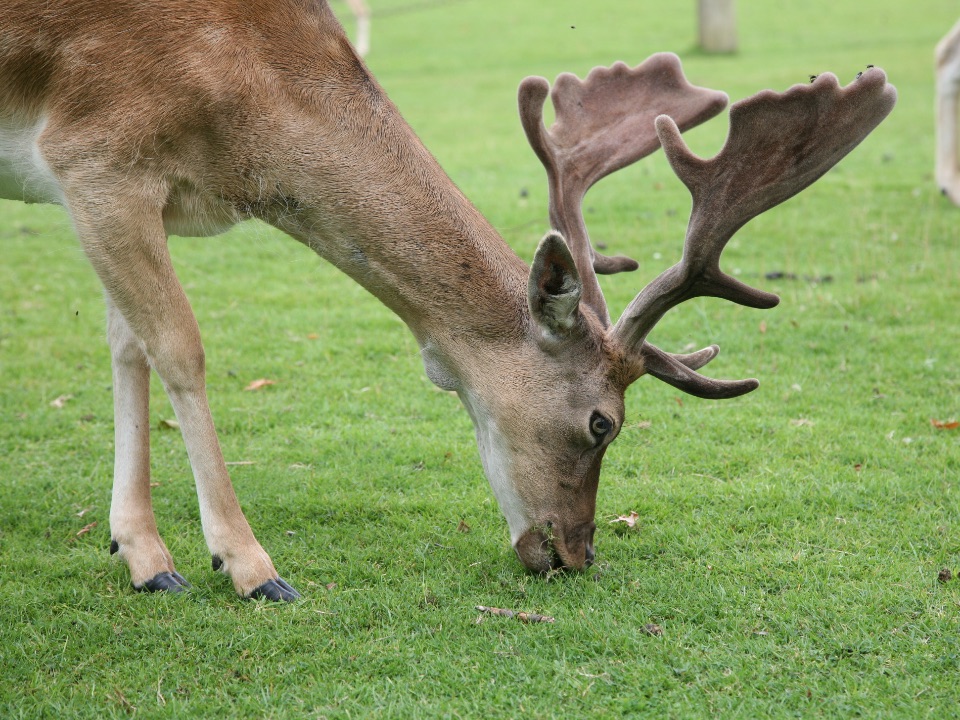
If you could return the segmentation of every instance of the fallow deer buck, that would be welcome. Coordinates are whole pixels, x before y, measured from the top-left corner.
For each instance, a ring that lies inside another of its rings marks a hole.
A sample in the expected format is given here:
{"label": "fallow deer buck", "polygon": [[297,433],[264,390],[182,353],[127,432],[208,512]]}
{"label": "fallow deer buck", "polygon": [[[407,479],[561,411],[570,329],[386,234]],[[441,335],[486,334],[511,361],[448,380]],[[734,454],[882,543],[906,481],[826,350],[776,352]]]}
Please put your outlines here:
{"label": "fallow deer buck", "polygon": [[[179,421],[197,486],[203,532],[215,567],[229,574],[239,595],[291,601],[299,594],[280,577],[241,512],[220,450],[205,392],[204,357],[198,327],[168,255],[167,234],[215,234],[246,218],[260,218],[286,232],[347,273],[401,317],[417,338],[428,377],[441,388],[458,392],[474,423],[482,462],[522,564],[534,571],[583,567],[592,563],[595,503],[603,454],[623,427],[625,388],[646,373],[701,398],[731,398],[757,388],[757,380],[718,381],[695,372],[718,354],[716,345],[689,355],[673,355],[646,342],[649,331],[671,307],[697,296],[715,296],[756,308],[772,308],[779,298],[743,284],[719,270],[720,253],[743,224],[810,185],[856,146],[892,110],[897,94],[878,68],[842,88],[830,73],[780,94],[766,90],[731,107],[729,137],[719,155],[706,161],[689,152],[679,132],[721,112],[727,95],[688,84],[674,54],[656,54],[634,69],[621,63],[591,71],[584,81],[563,73],[550,90],[546,79],[529,77],[519,86],[522,125],[549,178],[551,226],[528,268],[444,174],[359,59],[327,4],[320,0],[151,0],[7,0],[0,16],[0,195],[27,201],[60,203],[69,212],[83,248],[105,288],[113,369],[116,454],[111,513],[112,550],[126,561],[136,589],[177,592],[187,586],[157,531],[150,498],[148,390],[151,367],[160,376]],[[596,274],[635,269],[634,260],[601,256],[590,245],[581,212],[583,194],[599,179],[660,147],[694,199],[682,260],[653,280],[612,324]],[[557,119],[548,131],[540,113],[549,92]]]}

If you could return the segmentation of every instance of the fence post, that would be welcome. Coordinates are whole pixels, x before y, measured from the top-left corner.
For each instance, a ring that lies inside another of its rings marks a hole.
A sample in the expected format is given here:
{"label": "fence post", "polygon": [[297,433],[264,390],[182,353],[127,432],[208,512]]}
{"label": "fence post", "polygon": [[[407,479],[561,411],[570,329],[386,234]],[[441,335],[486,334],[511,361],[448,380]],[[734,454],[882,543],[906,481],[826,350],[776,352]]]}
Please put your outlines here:
{"label": "fence post", "polygon": [[735,14],[734,0],[698,0],[699,38],[699,43],[702,50],[709,53],[732,53],[737,51],[738,45]]}

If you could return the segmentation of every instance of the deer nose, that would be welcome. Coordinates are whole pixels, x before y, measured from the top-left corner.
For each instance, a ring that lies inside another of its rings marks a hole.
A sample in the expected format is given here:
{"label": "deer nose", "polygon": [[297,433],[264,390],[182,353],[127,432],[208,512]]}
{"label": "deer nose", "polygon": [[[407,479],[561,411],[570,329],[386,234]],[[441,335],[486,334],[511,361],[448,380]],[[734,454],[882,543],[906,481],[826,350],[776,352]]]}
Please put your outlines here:
{"label": "deer nose", "polygon": [[585,567],[589,567],[593,564],[595,559],[594,540],[595,525],[593,525],[589,531],[585,544]]}
{"label": "deer nose", "polygon": [[595,553],[592,540],[586,544],[585,551],[585,566],[587,567],[591,566],[594,562],[595,558]]}

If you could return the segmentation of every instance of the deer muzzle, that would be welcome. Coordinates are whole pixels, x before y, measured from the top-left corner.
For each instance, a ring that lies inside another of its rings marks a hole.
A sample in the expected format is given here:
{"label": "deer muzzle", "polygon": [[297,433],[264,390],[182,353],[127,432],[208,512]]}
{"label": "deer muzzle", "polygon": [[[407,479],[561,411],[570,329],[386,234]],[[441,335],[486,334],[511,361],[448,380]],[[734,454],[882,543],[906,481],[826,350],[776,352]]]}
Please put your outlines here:
{"label": "deer muzzle", "polygon": [[523,565],[532,572],[543,574],[558,570],[583,570],[593,564],[595,557],[593,541],[595,526],[592,522],[576,531],[565,533],[554,524],[549,523],[531,528],[521,535],[514,545],[515,552]]}

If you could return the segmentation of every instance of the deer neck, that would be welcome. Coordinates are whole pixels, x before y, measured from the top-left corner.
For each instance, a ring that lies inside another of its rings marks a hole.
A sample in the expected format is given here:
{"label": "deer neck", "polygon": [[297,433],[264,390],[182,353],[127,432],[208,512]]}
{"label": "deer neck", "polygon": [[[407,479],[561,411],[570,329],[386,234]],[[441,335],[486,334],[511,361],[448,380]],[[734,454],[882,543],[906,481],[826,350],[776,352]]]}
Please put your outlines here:
{"label": "deer neck", "polygon": [[310,153],[285,166],[298,168],[293,181],[280,182],[281,192],[289,185],[297,199],[286,198],[265,218],[316,251],[376,296],[408,325],[421,346],[428,375],[440,388],[459,389],[462,374],[475,358],[522,337],[525,328],[527,267],[448,177],[379,88],[368,77],[366,86],[371,101],[350,108],[347,101],[328,103],[316,113],[310,128]]}

